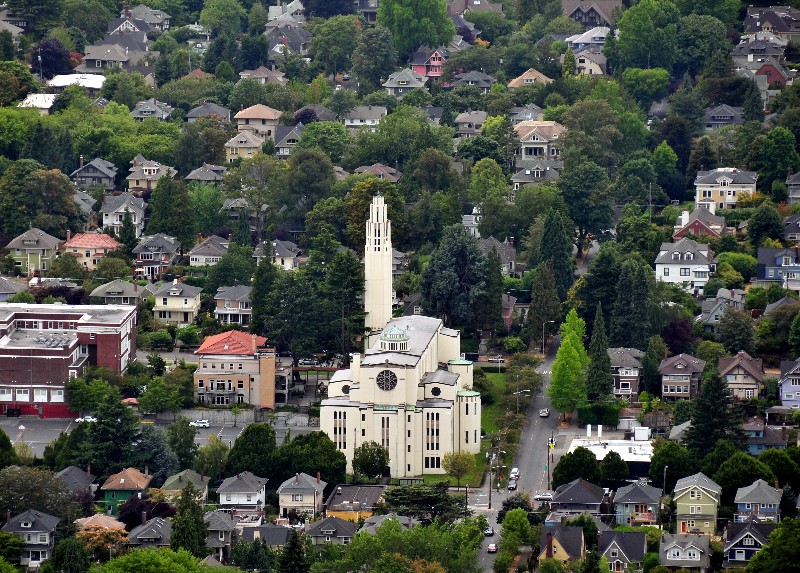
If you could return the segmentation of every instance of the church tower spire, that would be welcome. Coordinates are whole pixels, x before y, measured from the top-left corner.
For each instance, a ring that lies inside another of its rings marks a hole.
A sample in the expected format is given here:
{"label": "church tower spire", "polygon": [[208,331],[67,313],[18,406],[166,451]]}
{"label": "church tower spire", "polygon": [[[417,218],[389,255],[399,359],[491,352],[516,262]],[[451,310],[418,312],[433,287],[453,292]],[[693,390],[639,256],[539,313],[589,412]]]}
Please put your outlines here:
{"label": "church tower spire", "polygon": [[370,333],[368,340],[368,347],[374,339],[374,335],[381,331],[392,317],[392,270],[393,252],[391,240],[391,223],[388,218],[387,209],[383,196],[379,194],[374,196],[370,208],[369,217],[366,223],[366,237],[364,253],[365,279],[364,307],[366,312],[365,325]]}

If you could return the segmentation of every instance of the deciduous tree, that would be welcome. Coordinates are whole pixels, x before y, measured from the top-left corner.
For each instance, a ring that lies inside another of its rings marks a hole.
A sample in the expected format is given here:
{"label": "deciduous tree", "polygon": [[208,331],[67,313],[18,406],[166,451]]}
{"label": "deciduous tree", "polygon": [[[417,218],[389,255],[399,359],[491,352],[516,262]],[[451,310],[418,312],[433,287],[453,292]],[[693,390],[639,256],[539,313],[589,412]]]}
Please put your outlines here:
{"label": "deciduous tree", "polygon": [[268,477],[273,474],[272,470],[275,459],[276,443],[275,431],[268,423],[254,423],[246,427],[237,438],[227,457],[226,474],[234,475],[243,471],[249,471],[260,477]]}
{"label": "deciduous tree", "polygon": [[184,416],[180,416],[166,428],[167,442],[171,450],[175,453],[181,470],[191,467],[198,450],[195,440],[198,430],[190,425],[189,419]]}
{"label": "deciduous tree", "polygon": [[353,457],[352,464],[354,472],[360,473],[366,476],[376,476],[382,473],[388,465],[389,461],[388,449],[373,441],[366,441],[356,448]]}
{"label": "deciduous tree", "polygon": [[573,452],[569,452],[563,455],[553,470],[553,475],[552,484],[554,489],[580,478],[599,485],[601,479],[600,468],[595,455],[588,448],[578,447]]}
{"label": "deciduous tree", "polygon": [[442,466],[448,474],[457,480],[457,485],[460,486],[460,481],[475,465],[475,456],[464,451],[458,452],[448,452],[443,457]]}
{"label": "deciduous tree", "polygon": [[399,55],[409,55],[421,45],[437,46],[448,43],[455,32],[455,27],[447,15],[447,9],[445,0],[435,0],[423,2],[416,0],[389,0],[380,3],[378,11],[378,24],[387,27],[391,32]]}

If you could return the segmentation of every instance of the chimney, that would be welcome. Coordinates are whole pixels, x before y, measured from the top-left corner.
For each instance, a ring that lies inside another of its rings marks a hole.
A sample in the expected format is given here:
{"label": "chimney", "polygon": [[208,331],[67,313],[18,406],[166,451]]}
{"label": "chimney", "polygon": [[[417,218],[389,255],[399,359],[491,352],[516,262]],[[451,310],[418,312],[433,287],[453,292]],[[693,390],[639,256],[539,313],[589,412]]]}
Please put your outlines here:
{"label": "chimney", "polygon": [[91,466],[89,463],[87,466],[87,476],[91,476]]}
{"label": "chimney", "polygon": [[71,238],[71,232],[68,228],[66,236],[66,241],[69,242]]}
{"label": "chimney", "polygon": [[147,476],[149,475],[149,469],[147,465],[145,467],[144,475]]}
{"label": "chimney", "polygon": [[296,473],[295,483],[299,483],[299,473]]}
{"label": "chimney", "polygon": [[147,518],[147,512],[142,510],[141,515],[142,524],[144,524],[148,521]]}
{"label": "chimney", "polygon": [[318,471],[317,474],[317,484],[321,483],[320,482],[320,480],[321,474],[320,476],[320,471]]}
{"label": "chimney", "polygon": [[79,166],[81,169],[84,165],[84,157],[85,156],[81,155],[79,157]]}
{"label": "chimney", "polygon": [[553,559],[553,535],[551,531],[546,532],[546,559]]}
{"label": "chimney", "polygon": [[732,537],[732,522],[728,521],[727,525],[726,526],[726,538],[729,542],[730,541]]}
{"label": "chimney", "polygon": [[775,489],[780,489],[779,485],[779,481],[777,479],[774,481],[774,485]]}

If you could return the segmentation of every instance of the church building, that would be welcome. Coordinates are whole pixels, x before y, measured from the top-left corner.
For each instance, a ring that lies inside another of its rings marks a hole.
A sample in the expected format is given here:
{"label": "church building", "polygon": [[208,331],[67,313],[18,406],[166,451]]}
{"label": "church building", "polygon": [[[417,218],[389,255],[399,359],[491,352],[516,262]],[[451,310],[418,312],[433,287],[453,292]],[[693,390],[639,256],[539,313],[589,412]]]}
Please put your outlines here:
{"label": "church building", "polygon": [[366,226],[365,263],[365,297],[366,323],[369,333],[366,352],[352,355],[351,369],[338,371],[329,382],[328,397],[321,404],[321,428],[347,457],[349,472],[354,450],[366,441],[374,441],[389,449],[391,477],[410,477],[430,473],[443,474],[442,459],[447,452],[464,451],[475,454],[480,452],[481,408],[480,393],[472,390],[473,363],[460,358],[460,331],[445,327],[440,319],[416,315],[391,319],[392,286],[392,261],[391,228],[383,196],[374,196]]}

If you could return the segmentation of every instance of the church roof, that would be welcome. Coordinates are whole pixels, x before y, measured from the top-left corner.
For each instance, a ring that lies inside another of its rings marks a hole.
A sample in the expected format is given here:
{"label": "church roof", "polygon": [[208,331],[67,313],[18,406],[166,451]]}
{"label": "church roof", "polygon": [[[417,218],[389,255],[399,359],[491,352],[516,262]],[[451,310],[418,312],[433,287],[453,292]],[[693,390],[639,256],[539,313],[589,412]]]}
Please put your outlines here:
{"label": "church roof", "polygon": [[362,366],[377,366],[388,364],[399,366],[415,366],[424,352],[441,328],[442,323],[440,319],[416,315],[394,318],[387,324],[384,332],[388,332],[395,328],[406,332],[409,338],[407,351],[388,351],[382,350],[379,340],[374,343],[371,348],[367,350],[361,363]]}

